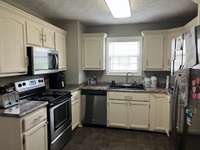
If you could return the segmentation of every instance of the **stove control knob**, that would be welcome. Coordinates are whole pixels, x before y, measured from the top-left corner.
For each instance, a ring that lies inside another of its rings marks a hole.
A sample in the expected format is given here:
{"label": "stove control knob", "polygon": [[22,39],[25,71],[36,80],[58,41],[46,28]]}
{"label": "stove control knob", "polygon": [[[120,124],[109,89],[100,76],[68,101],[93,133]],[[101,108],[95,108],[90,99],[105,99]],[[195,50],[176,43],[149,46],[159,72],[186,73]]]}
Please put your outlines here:
{"label": "stove control knob", "polygon": [[18,87],[22,87],[22,84],[18,84]]}

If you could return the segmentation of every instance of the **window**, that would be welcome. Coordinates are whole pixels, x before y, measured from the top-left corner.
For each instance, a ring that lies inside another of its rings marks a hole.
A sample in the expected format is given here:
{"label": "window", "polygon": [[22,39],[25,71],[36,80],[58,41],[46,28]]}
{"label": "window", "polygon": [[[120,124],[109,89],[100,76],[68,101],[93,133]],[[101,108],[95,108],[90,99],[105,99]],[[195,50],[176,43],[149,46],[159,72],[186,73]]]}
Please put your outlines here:
{"label": "window", "polygon": [[106,70],[108,75],[124,75],[128,72],[131,72],[136,75],[141,75],[141,51],[141,38],[139,37],[123,37],[119,38],[108,38],[107,45],[107,58],[106,62],[107,66]]}

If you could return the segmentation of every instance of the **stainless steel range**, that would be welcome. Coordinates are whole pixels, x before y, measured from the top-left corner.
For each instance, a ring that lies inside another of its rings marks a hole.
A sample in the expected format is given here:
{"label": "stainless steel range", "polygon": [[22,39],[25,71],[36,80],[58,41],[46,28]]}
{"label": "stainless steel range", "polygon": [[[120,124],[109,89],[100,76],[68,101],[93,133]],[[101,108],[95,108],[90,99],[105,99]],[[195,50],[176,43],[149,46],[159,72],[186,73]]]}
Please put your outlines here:
{"label": "stainless steel range", "polygon": [[72,131],[71,126],[71,118],[72,120],[71,113],[71,93],[69,92],[54,91],[48,90],[45,89],[45,85],[44,78],[39,78],[35,79],[17,82],[15,84],[16,92],[17,90],[20,94],[20,99],[24,99],[37,101],[48,101],[48,123],[49,121],[48,128],[49,150],[59,150],[70,140]]}

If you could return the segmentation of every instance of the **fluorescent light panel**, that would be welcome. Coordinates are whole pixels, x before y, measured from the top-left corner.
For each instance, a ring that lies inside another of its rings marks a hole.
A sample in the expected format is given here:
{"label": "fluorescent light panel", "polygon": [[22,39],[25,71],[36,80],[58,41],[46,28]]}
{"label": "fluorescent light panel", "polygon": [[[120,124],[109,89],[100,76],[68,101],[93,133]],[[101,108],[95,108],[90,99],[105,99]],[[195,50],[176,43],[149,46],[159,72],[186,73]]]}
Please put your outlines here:
{"label": "fluorescent light panel", "polygon": [[124,18],[131,17],[131,11],[130,4],[129,0],[105,0],[105,1],[107,4],[114,18]]}

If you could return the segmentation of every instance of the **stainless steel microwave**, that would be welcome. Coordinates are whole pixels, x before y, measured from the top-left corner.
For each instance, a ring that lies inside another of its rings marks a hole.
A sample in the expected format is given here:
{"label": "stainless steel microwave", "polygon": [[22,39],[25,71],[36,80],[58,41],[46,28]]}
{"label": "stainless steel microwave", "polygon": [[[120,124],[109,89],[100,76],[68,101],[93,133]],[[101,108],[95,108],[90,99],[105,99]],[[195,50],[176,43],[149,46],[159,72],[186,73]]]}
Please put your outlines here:
{"label": "stainless steel microwave", "polygon": [[43,74],[54,73],[59,71],[59,61],[58,52],[56,50],[52,49],[37,47],[27,47],[27,52],[29,60],[28,73],[29,74],[34,75]]}

